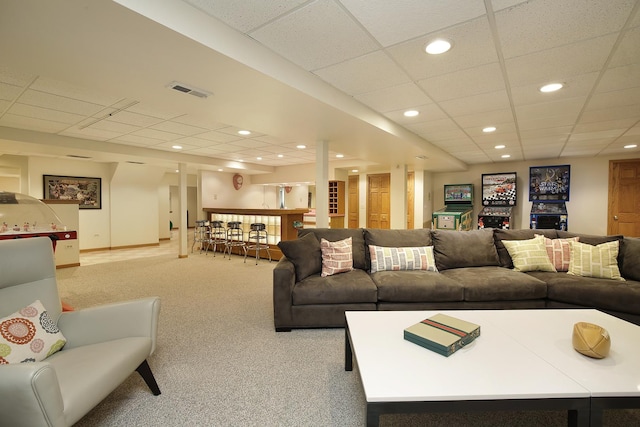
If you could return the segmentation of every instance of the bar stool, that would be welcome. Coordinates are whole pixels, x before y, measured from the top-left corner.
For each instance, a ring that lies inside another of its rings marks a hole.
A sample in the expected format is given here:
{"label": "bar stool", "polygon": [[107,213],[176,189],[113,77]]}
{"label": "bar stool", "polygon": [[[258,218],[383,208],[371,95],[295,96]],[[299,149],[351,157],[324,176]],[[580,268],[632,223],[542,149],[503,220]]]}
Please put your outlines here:
{"label": "bar stool", "polygon": [[241,227],[242,223],[238,221],[227,222],[226,238],[225,245],[225,253],[228,252],[229,254],[229,259],[231,259],[231,254],[233,247],[241,247],[244,251],[246,257],[247,249],[246,244],[244,240],[244,233]]}
{"label": "bar stool", "polygon": [[213,245],[213,251],[214,257],[216,253],[218,245],[224,247],[226,243],[226,232],[223,221],[216,220],[211,222],[209,232],[209,246]]}
{"label": "bar stool", "polygon": [[245,252],[244,262],[246,262],[247,252],[250,250],[255,250],[256,261],[256,265],[258,264],[259,254],[261,250],[266,250],[269,258],[269,262],[271,262],[271,257],[269,249],[268,240],[268,234],[264,223],[254,223],[250,225],[250,230],[248,234],[248,241]]}
{"label": "bar stool", "polygon": [[195,244],[199,244],[201,253],[203,251],[203,247],[206,242],[208,238],[207,234],[208,230],[209,221],[205,220],[198,220],[194,222],[196,223],[196,227],[194,233],[194,240],[192,244],[191,251],[193,253]]}

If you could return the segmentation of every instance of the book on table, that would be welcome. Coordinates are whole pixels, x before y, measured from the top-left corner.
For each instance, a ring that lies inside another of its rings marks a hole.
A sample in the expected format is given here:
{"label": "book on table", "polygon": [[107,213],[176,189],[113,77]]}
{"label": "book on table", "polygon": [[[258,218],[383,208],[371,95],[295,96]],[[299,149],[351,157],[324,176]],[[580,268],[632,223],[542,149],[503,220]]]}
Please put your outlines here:
{"label": "book on table", "polygon": [[437,314],[431,317],[409,327],[404,330],[404,339],[426,348],[440,354],[448,357],[461,348],[467,345],[480,336],[480,326],[454,317],[443,314]]}

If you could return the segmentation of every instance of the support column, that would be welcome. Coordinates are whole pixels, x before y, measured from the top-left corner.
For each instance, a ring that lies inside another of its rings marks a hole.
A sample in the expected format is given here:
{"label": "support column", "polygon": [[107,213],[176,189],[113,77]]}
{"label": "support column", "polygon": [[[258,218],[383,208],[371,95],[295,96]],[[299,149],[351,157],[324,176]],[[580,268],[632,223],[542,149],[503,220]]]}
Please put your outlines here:
{"label": "support column", "polygon": [[184,163],[180,163],[179,166],[179,251],[178,258],[188,258],[188,235],[187,212],[187,165]]}
{"label": "support column", "polygon": [[391,211],[391,221],[390,225],[391,229],[406,229],[407,223],[407,165],[399,164],[391,168],[390,177],[390,185],[391,189],[390,193]]}
{"label": "support column", "polygon": [[329,227],[329,213],[328,176],[328,149],[329,145],[328,141],[319,141],[316,145],[316,226],[319,228],[325,228]]}

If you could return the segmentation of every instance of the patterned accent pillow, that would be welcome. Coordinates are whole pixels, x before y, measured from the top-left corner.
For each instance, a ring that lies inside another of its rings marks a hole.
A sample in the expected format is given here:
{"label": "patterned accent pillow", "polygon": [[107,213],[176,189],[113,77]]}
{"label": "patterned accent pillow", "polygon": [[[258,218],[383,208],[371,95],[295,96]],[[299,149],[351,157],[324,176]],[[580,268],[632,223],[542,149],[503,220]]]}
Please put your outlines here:
{"label": "patterned accent pillow", "polygon": [[571,250],[571,257],[569,267],[567,274],[589,277],[610,279],[624,281],[625,279],[621,277],[617,262],[617,258],[619,250],[619,240],[603,243],[596,246],[578,242],[569,242]]}
{"label": "patterned accent pillow", "polygon": [[417,247],[386,247],[369,245],[370,256],[371,260],[371,273],[382,271],[417,270],[433,271],[437,273],[433,251],[433,246]]}
{"label": "patterned accent pillow", "polygon": [[557,272],[564,272],[568,271],[569,267],[571,251],[570,248],[569,241],[578,241],[579,237],[568,238],[564,239],[550,239],[545,237],[545,246],[550,260]]}
{"label": "patterned accent pillow", "polygon": [[515,271],[542,271],[557,272],[550,260],[545,245],[544,235],[538,235],[532,239],[524,240],[503,240],[502,242],[507,250],[513,261]]}
{"label": "patterned accent pillow", "polygon": [[331,242],[321,237],[321,242],[320,242],[322,254],[322,267],[321,276],[324,277],[353,270],[352,238],[350,237],[339,241]]}
{"label": "patterned accent pillow", "polygon": [[28,306],[0,320],[0,364],[20,363],[41,361],[62,349],[67,341],[50,317],[41,302],[38,300]]}

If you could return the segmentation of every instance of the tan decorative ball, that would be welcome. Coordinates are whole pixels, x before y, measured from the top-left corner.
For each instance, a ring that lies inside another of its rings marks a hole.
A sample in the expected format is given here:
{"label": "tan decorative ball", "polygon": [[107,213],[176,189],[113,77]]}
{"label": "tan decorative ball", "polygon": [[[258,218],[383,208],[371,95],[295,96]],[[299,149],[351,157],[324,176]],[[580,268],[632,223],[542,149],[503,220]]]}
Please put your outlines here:
{"label": "tan decorative ball", "polygon": [[609,354],[611,343],[610,337],[608,331],[601,326],[586,322],[579,322],[574,325],[573,332],[572,343],[575,350],[584,355],[594,358],[601,359],[605,357]]}

